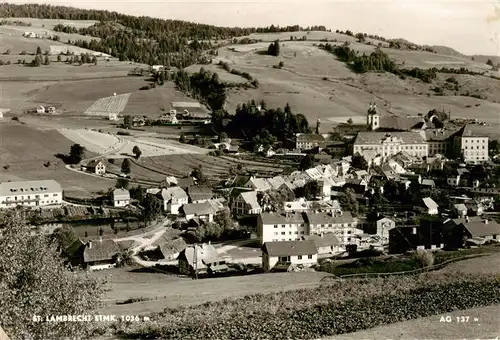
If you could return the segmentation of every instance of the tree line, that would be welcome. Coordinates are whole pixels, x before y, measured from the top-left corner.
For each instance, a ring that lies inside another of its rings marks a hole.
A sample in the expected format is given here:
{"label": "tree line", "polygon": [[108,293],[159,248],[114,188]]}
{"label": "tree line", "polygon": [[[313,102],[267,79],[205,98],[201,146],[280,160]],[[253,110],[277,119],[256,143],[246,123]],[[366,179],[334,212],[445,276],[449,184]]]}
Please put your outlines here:
{"label": "tree line", "polygon": [[419,79],[427,83],[432,83],[437,77],[438,73],[464,74],[475,75],[484,75],[484,73],[472,71],[465,68],[456,69],[443,67],[439,69],[435,67],[427,69],[423,69],[416,67],[409,69],[401,68],[384,52],[378,46],[372,54],[367,55],[364,53],[361,55],[350,47],[350,43],[346,42],[341,45],[336,45],[327,43],[317,45],[322,49],[335,55],[341,61],[346,63],[355,73],[364,73],[372,71],[385,72],[390,72],[403,78],[407,76]]}
{"label": "tree line", "polygon": [[254,99],[246,103],[238,104],[235,114],[230,123],[224,127],[216,122],[216,126],[223,130],[230,137],[251,141],[253,145],[261,145],[265,146],[274,145],[277,141],[284,145],[291,144],[297,133],[308,133],[311,131],[307,120],[305,116],[299,113],[293,113],[289,103],[283,108],[269,109],[263,100],[258,106]]}

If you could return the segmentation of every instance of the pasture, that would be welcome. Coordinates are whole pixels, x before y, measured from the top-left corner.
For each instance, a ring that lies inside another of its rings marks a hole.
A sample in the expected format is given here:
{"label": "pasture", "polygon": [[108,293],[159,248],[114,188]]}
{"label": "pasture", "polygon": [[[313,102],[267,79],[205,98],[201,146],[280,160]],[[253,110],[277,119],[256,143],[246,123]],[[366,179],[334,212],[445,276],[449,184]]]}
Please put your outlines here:
{"label": "pasture", "polygon": [[[73,143],[54,129],[45,129],[41,130],[25,124],[3,120],[0,124],[0,181],[5,181],[53,179],[61,183],[65,192],[71,196],[86,197],[113,186],[113,182],[72,172],[66,169],[64,163],[55,156],[59,153],[64,154],[69,154],[70,147]],[[87,158],[96,155],[91,152],[86,152]]]}
{"label": "pasture", "polygon": [[85,112],[86,115],[97,116],[107,116],[111,113],[116,113],[118,114],[122,112],[127,104],[131,93],[125,93],[123,94],[113,95],[113,96],[101,98],[94,102]]}
{"label": "pasture", "polygon": [[[104,300],[105,305],[101,310],[107,313],[124,314],[122,313],[142,314],[161,311],[166,308],[176,308],[180,306],[188,306],[200,304],[210,301],[218,301],[228,298],[240,297],[251,294],[279,292],[320,286],[320,279],[330,274],[311,272],[260,274],[233,277],[196,280],[178,277],[174,275],[137,270],[136,272],[126,268],[121,268],[115,270],[92,274],[100,277],[108,275],[108,285],[110,289]],[[151,300],[122,305],[116,305],[116,303],[134,297],[140,297]]]}

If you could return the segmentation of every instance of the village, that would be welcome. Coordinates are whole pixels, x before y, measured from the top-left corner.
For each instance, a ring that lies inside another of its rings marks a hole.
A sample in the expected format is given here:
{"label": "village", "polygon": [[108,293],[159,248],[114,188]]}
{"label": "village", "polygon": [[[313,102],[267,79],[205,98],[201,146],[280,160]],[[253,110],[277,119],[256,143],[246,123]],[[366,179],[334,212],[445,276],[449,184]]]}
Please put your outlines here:
{"label": "village", "polygon": [[[115,178],[118,185],[90,201],[65,197],[64,188],[53,180],[0,183],[0,208],[29,207],[35,232],[56,232],[63,224],[96,219],[123,226],[107,230],[87,227],[84,235],[70,231],[71,237],[60,246],[70,264],[93,270],[109,269],[127,262],[146,267],[165,268],[179,275],[205,277],[244,274],[249,270],[266,272],[311,270],[329,259],[345,259],[384,254],[405,254],[418,250],[439,251],[484,247],[500,241],[500,226],[497,222],[500,192],[499,183],[498,148],[490,150],[489,137],[476,132],[473,124],[455,124],[441,111],[426,116],[398,117],[382,116],[374,103],[370,103],[366,116],[366,124],[340,123],[332,132],[322,133],[319,118],[312,133],[296,133],[294,148],[287,149],[254,144],[252,150],[246,150],[226,136],[215,136],[215,148],[236,157],[256,155],[270,159],[290,159],[298,161],[273,177],[262,177],[240,167],[237,173],[218,181],[205,177],[202,168],[195,168],[183,177],[166,176],[160,185],[130,187],[130,161],[141,157],[142,151],[134,146],[133,155],[122,158],[121,173],[109,172],[105,155],[69,166],[70,170],[93,176]],[[161,118],[174,125],[191,124],[210,124],[210,116],[198,102],[172,103],[172,109]],[[115,123],[132,129],[145,126],[141,117],[128,116]],[[178,120],[178,111],[187,120]]]}

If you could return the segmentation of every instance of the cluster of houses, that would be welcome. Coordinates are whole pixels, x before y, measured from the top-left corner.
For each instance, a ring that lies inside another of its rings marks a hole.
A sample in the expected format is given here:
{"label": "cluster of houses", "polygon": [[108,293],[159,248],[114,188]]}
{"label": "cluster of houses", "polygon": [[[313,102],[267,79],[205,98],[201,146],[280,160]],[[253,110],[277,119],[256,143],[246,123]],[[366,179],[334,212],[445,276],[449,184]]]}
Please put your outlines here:
{"label": "cluster of houses", "polygon": [[171,102],[172,108],[169,112],[162,115],[159,119],[161,122],[174,125],[182,123],[196,123],[209,124],[211,121],[211,116],[208,110],[198,102]]}
{"label": "cluster of houses", "polygon": [[44,113],[52,114],[56,114],[57,112],[57,111],[56,107],[52,106],[48,107],[45,107],[41,105],[39,105],[38,107],[37,105],[36,112],[39,114],[46,114]]}

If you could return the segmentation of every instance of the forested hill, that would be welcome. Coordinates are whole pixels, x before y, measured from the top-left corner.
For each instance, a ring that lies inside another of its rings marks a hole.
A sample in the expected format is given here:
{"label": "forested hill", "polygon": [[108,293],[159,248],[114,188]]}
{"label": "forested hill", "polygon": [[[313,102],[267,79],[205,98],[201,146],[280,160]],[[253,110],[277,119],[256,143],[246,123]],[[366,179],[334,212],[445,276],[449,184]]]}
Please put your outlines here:
{"label": "forested hill", "polygon": [[81,47],[113,55],[123,61],[134,61],[149,64],[161,64],[183,68],[196,63],[203,64],[211,63],[211,55],[216,55],[218,46],[212,42],[259,32],[287,32],[301,30],[326,30],[325,26],[317,26],[304,28],[297,25],[284,27],[274,26],[258,28],[221,27],[176,20],[169,20],[147,17],[138,17],[102,10],[89,10],[70,7],[33,4],[17,5],[4,3],[0,5],[0,17],[27,17],[43,19],[82,20],[94,20],[99,22],[90,27],[77,29],[70,26],[56,25],[55,31],[80,34],[95,37],[101,39],[68,41],[68,43]]}

